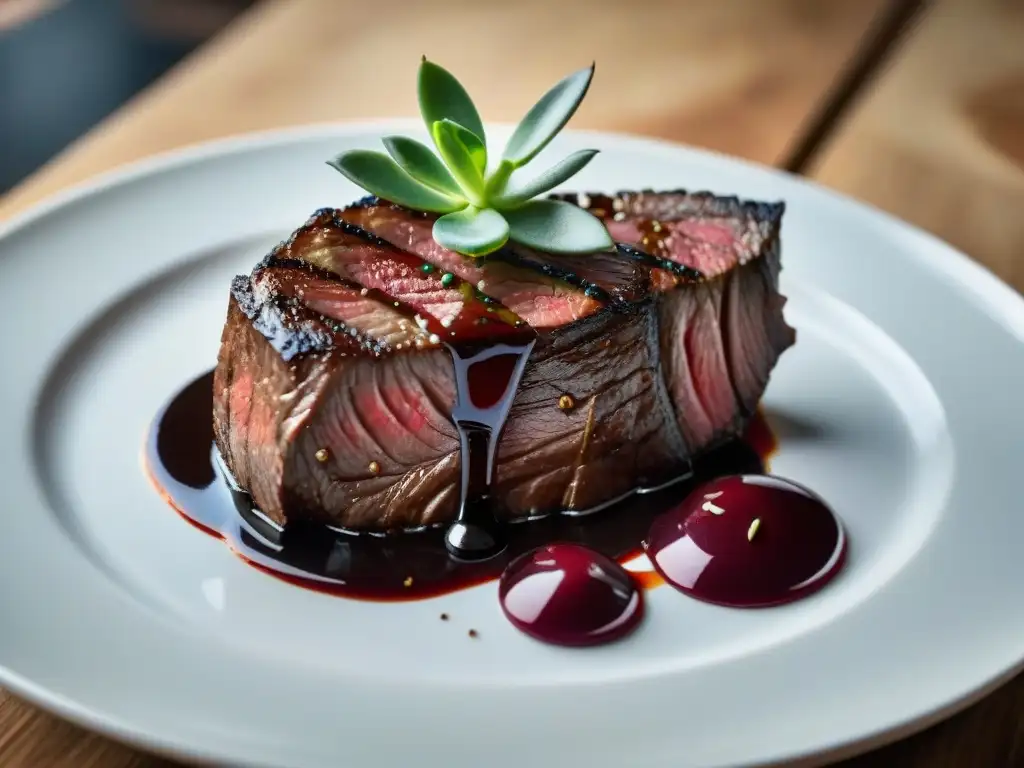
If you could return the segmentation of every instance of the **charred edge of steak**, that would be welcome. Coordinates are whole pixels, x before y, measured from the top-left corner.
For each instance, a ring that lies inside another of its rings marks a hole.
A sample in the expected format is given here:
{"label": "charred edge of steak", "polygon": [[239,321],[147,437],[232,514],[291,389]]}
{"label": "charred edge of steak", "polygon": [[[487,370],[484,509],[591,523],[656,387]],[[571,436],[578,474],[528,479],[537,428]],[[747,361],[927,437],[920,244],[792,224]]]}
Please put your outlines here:
{"label": "charred edge of steak", "polygon": [[358,288],[358,286],[335,273],[294,257],[273,256],[284,244],[279,244],[259,262],[253,268],[251,275],[255,280],[265,271],[276,268],[298,269],[307,273],[310,278],[314,279],[340,283],[352,287]]}
{"label": "charred edge of steak", "polygon": [[[268,255],[254,267],[251,277],[254,282],[258,282],[265,274],[271,273],[276,277],[284,270],[299,270],[311,279],[333,283],[354,291],[360,291],[363,295],[394,308],[399,313],[409,318],[414,318],[417,313],[414,309],[377,290],[369,290],[357,283],[336,273],[294,257],[278,258],[270,264]],[[336,333],[341,333],[357,339],[365,350],[378,355],[394,351],[386,342],[368,336],[339,320],[316,311],[302,302],[302,290],[298,289],[277,298],[277,303],[284,309],[307,312],[308,316],[314,317]]]}
{"label": "charred edge of steak", "polygon": [[[481,258],[481,260],[501,261],[512,266],[556,280],[581,291],[589,297],[604,303],[615,303],[615,297],[605,289],[570,270],[564,268],[556,263],[548,263],[528,258],[507,245]],[[359,199],[343,210],[349,210],[374,206],[387,206],[400,209],[419,218],[430,219],[434,214],[407,209],[372,195]]]}
{"label": "charred edge of steak", "polygon": [[634,260],[649,267],[661,269],[668,271],[680,278],[682,284],[689,283],[697,283],[706,279],[703,273],[696,269],[649,253],[629,244],[617,242],[616,246],[617,252],[629,259]]}
{"label": "charred edge of steak", "polygon": [[288,362],[299,355],[323,352],[333,347],[333,335],[326,323],[303,312],[303,317],[289,317],[289,310],[282,297],[275,295],[258,298],[250,276],[240,275],[232,280],[231,293],[241,311],[250,321],[255,329],[263,335],[284,361]]}
{"label": "charred edge of steak", "polygon": [[260,289],[257,283],[259,277],[240,275],[232,279],[231,292],[240,310],[250,321],[254,329],[262,335],[286,363],[300,356],[323,353],[337,349],[342,349],[344,354],[379,356],[392,350],[385,344],[307,307],[295,296],[289,296],[271,287]]}
{"label": "charred edge of steak", "polygon": [[[289,262],[307,264],[301,258],[290,254],[290,250],[300,238],[306,235],[312,230],[329,226],[334,227],[346,234],[360,238],[373,245],[389,250],[395,250],[395,246],[379,237],[341,218],[338,209],[326,207],[315,210],[305,223],[292,232],[290,236],[272,249],[257,266],[257,269]],[[287,251],[288,255],[282,256]]]}

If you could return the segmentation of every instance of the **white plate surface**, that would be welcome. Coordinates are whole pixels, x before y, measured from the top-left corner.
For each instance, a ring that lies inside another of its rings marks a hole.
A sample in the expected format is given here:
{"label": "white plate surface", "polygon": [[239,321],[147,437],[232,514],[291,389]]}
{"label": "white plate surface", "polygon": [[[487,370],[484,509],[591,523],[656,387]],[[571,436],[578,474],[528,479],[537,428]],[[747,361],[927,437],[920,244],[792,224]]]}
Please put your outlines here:
{"label": "white plate surface", "polygon": [[140,449],[150,421],[166,397],[214,363],[231,276],[244,270],[317,207],[346,204],[360,192],[323,163],[344,148],[377,146],[381,134],[421,131],[412,121],[324,127],[232,139],[149,161],[70,192],[0,229],[0,304],[6,316],[4,376],[0,376],[0,508],[0,683],[79,722],[154,749],[243,765],[305,768],[514,767],[664,768],[757,765],[785,760],[817,763],[888,740],[950,713],[1010,674],[1024,658],[1024,525],[1018,485],[1024,417],[1017,395],[1024,373],[1024,301],[988,273],[936,239],[807,182],[743,162],[647,140],[567,131],[546,155],[592,146],[604,152],[573,181],[573,189],[686,188],[785,202],[782,286],[799,339],[774,372],[763,406],[782,443],[772,471],[807,484],[827,498],[846,522],[852,547],[841,577],[811,598],[777,609],[742,611],[701,604],[664,587],[649,592],[646,623],[625,642],[585,651],[548,647],[519,634],[501,617],[494,584],[407,605],[349,601],[295,588],[247,567],[218,542],[193,530],[158,498],[140,470]]}

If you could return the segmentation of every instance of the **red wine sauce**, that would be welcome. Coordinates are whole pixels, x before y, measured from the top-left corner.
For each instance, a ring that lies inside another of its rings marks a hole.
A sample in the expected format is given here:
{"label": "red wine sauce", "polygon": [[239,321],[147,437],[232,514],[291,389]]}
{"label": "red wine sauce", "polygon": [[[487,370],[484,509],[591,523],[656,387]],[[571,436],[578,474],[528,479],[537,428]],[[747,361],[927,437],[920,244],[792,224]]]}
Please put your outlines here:
{"label": "red wine sauce", "polygon": [[678,506],[654,520],[644,548],[657,571],[670,585],[700,600],[735,607],[760,607],[790,602],[822,587],[839,571],[845,558],[846,538],[840,520],[816,494],[790,480],[768,475],[742,474],[715,479],[698,487]]}
{"label": "red wine sauce", "polygon": [[[775,448],[769,428],[758,414],[747,431],[751,441],[738,440],[708,454],[694,464],[692,478],[656,492],[635,495],[611,507],[583,516],[552,515],[544,519],[504,525],[501,530],[506,549],[490,559],[472,562],[449,556],[443,528],[385,536],[355,535],[313,525],[291,524],[283,532],[256,511],[247,493],[234,489],[229,475],[220,464],[213,442],[212,411],[212,373],[207,373],[183,388],[155,418],[146,445],[145,463],[155,486],[168,503],[196,527],[221,538],[242,558],[274,576],[305,587],[350,598],[380,601],[403,601],[433,597],[497,579],[508,564],[518,556],[553,542],[579,544],[620,563],[642,553],[641,543],[657,516],[675,507],[696,482],[728,474],[764,472],[763,457]],[[648,574],[634,574],[634,578],[653,583]]]}
{"label": "red wine sauce", "polygon": [[490,494],[498,441],[535,340],[519,344],[496,344],[479,349],[458,345],[449,345],[455,367],[456,401],[452,416],[460,436],[461,450],[461,496],[458,517],[445,533],[445,545],[451,555],[462,560],[484,560],[498,555],[507,545],[494,511],[496,501]]}
{"label": "red wine sauce", "polygon": [[499,582],[499,598],[503,611],[512,624],[525,633],[540,640],[558,645],[581,646],[601,644],[621,638],[636,628],[643,616],[644,607],[643,594],[629,572],[613,560],[591,549],[575,544],[556,543],[540,547],[517,558],[508,565]]}

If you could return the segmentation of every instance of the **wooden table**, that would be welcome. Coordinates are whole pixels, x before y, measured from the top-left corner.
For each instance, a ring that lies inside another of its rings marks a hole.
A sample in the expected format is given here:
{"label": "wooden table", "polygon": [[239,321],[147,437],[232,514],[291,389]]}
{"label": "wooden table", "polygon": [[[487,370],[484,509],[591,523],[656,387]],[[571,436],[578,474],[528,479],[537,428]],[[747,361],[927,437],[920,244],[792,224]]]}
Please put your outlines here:
{"label": "wooden table", "polygon": [[[192,142],[248,130],[319,121],[414,114],[414,69],[423,52],[460,74],[488,119],[515,120],[552,79],[597,57],[598,77],[573,126],[644,133],[711,148],[803,172],[938,233],[1019,287],[1024,281],[1024,0],[934,0],[923,5],[895,0],[536,0],[418,2],[383,20],[377,4],[343,0],[279,0],[257,6],[228,30],[0,201],[1,219],[60,189],[125,162]],[[1018,678],[965,712],[918,735],[842,764],[846,768],[872,766],[985,768],[1024,765],[1024,680]],[[72,726],[0,691],[0,764],[6,768],[174,767],[169,763]]]}

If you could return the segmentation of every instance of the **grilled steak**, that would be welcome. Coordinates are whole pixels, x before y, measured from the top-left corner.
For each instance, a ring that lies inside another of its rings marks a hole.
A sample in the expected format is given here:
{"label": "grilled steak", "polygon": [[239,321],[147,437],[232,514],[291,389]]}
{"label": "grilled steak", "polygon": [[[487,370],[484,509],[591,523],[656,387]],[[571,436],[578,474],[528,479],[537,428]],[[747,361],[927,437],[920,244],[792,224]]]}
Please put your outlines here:
{"label": "grilled steak", "polygon": [[605,219],[618,252],[559,257],[512,245],[482,259],[467,259],[440,246],[430,236],[434,217],[368,197],[345,210],[323,209],[232,286],[215,379],[215,436],[225,464],[263,512],[279,524],[302,518],[360,530],[384,531],[450,522],[458,512],[460,440],[450,414],[455,400],[454,371],[446,343],[457,328],[459,341],[510,338],[530,329],[538,336],[499,443],[494,491],[505,519],[592,509],[641,487],[659,485],[683,473],[691,457],[739,434],[761,397],[778,356],[794,342],[777,288],[781,207],[702,194],[645,192],[565,197]]}

